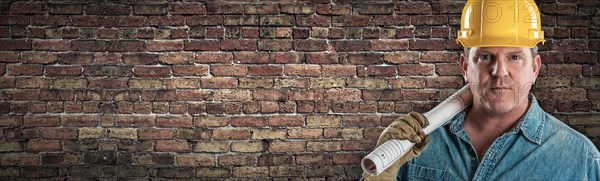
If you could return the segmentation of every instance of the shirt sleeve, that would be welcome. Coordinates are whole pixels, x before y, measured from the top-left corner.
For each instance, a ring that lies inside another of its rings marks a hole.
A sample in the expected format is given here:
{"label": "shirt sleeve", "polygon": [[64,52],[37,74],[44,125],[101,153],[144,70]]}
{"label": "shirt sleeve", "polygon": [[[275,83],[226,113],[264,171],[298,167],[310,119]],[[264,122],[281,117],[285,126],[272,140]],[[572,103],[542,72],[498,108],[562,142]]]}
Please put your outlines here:
{"label": "shirt sleeve", "polygon": [[597,150],[596,152],[592,153],[591,156],[591,163],[588,168],[587,180],[600,180],[600,152],[599,154]]}
{"label": "shirt sleeve", "polygon": [[403,181],[408,179],[406,179],[407,177],[407,165],[411,162],[413,161],[410,161],[406,163],[402,166],[400,168],[396,177],[396,180],[399,181]]}

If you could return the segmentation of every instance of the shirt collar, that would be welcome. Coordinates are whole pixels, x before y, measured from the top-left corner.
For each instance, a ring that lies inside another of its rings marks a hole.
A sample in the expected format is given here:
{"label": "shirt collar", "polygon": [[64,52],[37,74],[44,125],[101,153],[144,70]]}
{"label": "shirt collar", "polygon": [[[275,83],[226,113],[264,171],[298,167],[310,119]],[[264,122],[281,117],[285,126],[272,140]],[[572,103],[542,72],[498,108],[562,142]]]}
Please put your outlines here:
{"label": "shirt collar", "polygon": [[541,144],[543,133],[544,124],[546,120],[546,117],[543,110],[540,106],[537,100],[533,94],[529,94],[530,104],[528,111],[511,131],[517,132],[521,131],[528,140],[537,144]]}
{"label": "shirt collar", "polygon": [[[511,131],[512,132],[517,132],[521,131],[526,139],[530,141],[539,145],[541,142],[543,134],[543,129],[545,124],[546,118],[543,110],[540,106],[537,100],[534,95],[530,93],[529,95],[529,99],[531,103],[525,115],[522,117]],[[452,122],[445,122],[444,126],[450,125],[450,129],[453,133],[457,134],[461,130],[463,130],[464,119],[468,110],[468,108],[463,111],[455,116]]]}

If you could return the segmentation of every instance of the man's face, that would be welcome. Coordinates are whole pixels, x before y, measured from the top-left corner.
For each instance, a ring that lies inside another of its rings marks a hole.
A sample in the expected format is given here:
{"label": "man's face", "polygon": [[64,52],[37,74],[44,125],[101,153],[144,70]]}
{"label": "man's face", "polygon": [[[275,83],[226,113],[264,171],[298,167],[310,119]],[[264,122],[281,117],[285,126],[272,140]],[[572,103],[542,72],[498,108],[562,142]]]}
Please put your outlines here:
{"label": "man's face", "polygon": [[511,47],[474,47],[469,50],[468,56],[462,55],[460,62],[464,80],[469,83],[473,94],[473,106],[482,107],[486,112],[499,114],[506,113],[517,108],[528,108],[528,101],[527,96],[538,75],[541,63],[539,56],[532,57],[532,53],[529,48]]}

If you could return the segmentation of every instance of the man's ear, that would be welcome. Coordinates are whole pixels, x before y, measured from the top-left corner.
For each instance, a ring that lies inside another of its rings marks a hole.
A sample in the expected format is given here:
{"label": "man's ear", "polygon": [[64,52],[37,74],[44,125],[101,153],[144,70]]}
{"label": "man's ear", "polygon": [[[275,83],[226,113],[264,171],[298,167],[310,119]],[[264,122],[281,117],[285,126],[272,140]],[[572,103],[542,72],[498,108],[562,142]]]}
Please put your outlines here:
{"label": "man's ear", "polygon": [[468,79],[467,78],[467,70],[468,64],[467,60],[468,61],[464,54],[461,53],[460,56],[460,65],[462,74],[465,82],[468,83],[469,83]]}
{"label": "man's ear", "polygon": [[541,68],[541,57],[538,55],[536,55],[533,61],[533,66],[534,80],[535,82],[535,78],[536,80],[538,76]]}

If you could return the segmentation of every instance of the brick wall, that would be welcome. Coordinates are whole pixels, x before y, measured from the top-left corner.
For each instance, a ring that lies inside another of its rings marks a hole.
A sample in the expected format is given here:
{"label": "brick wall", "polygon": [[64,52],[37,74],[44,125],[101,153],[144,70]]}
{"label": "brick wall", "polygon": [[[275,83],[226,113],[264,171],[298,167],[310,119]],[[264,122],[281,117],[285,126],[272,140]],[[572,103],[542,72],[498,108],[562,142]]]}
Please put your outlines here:
{"label": "brick wall", "polygon": [[[349,0],[221,1],[174,2],[163,0],[136,2],[113,0],[105,2],[67,0],[63,1],[0,1],[0,179],[44,180],[53,179],[89,180],[94,179],[144,180],[149,178],[234,180],[251,178],[284,180],[295,177],[301,180],[352,179],[361,175],[360,159],[372,149],[381,130],[396,118],[410,111],[427,111],[463,85],[457,62],[460,48],[454,41],[464,1],[359,1]],[[600,57],[600,10],[598,1],[576,0],[545,0],[537,2],[541,10],[547,43],[540,47],[544,65],[534,90],[543,108],[600,144]]]}

